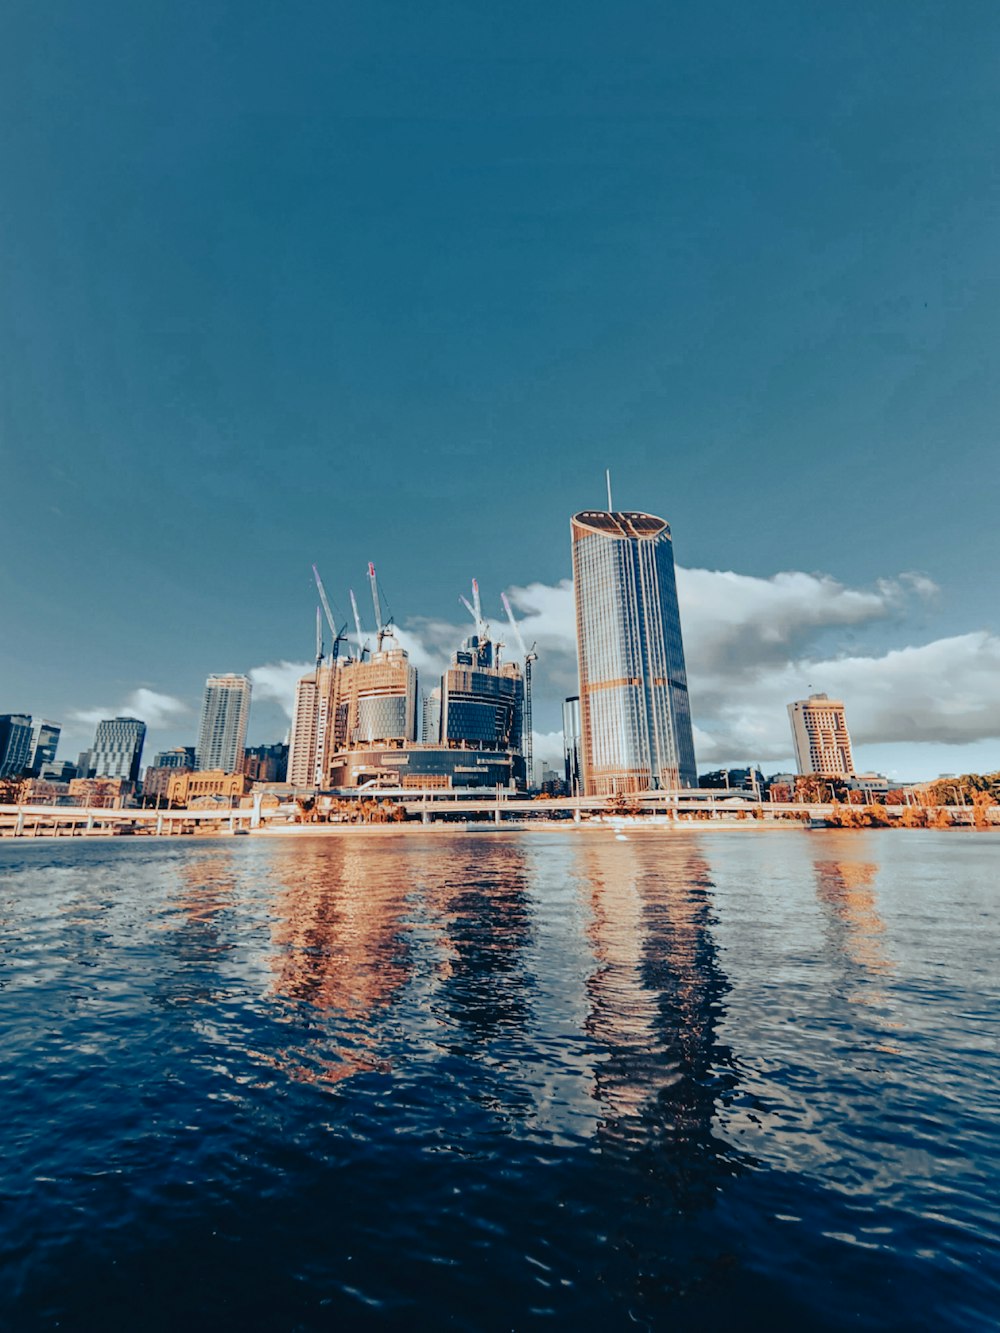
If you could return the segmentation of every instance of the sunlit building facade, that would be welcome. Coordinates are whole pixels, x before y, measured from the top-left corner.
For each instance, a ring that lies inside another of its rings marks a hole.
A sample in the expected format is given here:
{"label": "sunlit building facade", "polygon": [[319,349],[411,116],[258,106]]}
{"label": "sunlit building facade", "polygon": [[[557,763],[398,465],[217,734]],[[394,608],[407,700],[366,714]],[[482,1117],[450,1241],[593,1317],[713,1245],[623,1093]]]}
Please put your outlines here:
{"label": "sunlit building facade", "polygon": [[571,525],[580,686],[581,752],[585,795],[603,796],[647,790],[697,786],[697,776],[670,527],[663,519],[644,513],[621,511],[584,511],[574,516]]}
{"label": "sunlit building facade", "polygon": [[787,705],[792,730],[798,774],[834,777],[850,777],[854,775],[854,762],[843,702],[829,698],[825,693],[818,693]]}

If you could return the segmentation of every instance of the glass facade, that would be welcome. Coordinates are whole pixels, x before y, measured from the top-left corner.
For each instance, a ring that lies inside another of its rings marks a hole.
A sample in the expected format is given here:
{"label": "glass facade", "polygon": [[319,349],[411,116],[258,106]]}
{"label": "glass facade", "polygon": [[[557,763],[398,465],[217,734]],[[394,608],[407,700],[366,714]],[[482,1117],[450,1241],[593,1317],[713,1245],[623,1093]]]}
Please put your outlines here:
{"label": "glass facade", "polygon": [[697,786],[693,740],[670,529],[664,520],[642,513],[587,511],[575,515],[571,523],[580,682],[580,718],[584,788],[586,795],[610,795],[650,789],[668,789]]}
{"label": "glass facade", "polygon": [[578,696],[565,699],[563,706],[564,774],[567,795],[582,795],[581,731],[580,702]]}
{"label": "glass facade", "polygon": [[442,679],[441,704],[441,740],[447,744],[478,748],[521,751],[523,720],[523,681],[519,670],[513,662],[501,666],[496,662],[493,642],[472,635],[455,655],[453,663]]}

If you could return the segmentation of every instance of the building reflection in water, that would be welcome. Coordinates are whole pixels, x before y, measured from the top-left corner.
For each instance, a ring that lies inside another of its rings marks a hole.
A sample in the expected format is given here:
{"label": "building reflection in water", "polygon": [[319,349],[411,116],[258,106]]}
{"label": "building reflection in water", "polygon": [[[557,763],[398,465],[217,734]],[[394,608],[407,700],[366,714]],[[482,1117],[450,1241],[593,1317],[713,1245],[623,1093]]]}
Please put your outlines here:
{"label": "building reflection in water", "polygon": [[288,1073],[303,1080],[334,1082],[361,1071],[388,1067],[387,1058],[379,1056],[379,1019],[408,979],[407,945],[403,923],[407,908],[408,879],[403,856],[381,848],[375,856],[366,839],[346,839],[274,847],[267,872],[284,885],[272,900],[271,953],[272,993],[297,1009],[293,1030],[308,1032],[316,1038],[300,1050],[287,1050],[272,1059]]}
{"label": "building reflection in water", "polygon": [[620,843],[582,846],[579,855],[588,888],[592,917],[589,934],[596,967],[588,981],[589,1015],[586,1028],[608,1054],[594,1066],[594,1096],[602,1108],[598,1139],[604,1152],[653,1155],[648,1163],[668,1188],[676,1206],[691,1206],[711,1197],[719,1175],[732,1175],[743,1158],[715,1129],[720,1102],[732,1097],[737,1081],[731,1052],[715,1038],[727,986],[712,933],[711,885],[708,865],[693,845],[636,840],[625,846]]}
{"label": "building reflection in water", "polygon": [[[898,1031],[904,1025],[887,1011],[889,1001],[883,981],[895,968],[886,948],[886,925],[878,910],[876,887],[878,864],[845,859],[817,859],[814,863],[817,897],[827,920],[827,938],[834,960],[841,960],[843,998],[852,1005],[859,1005],[878,1012],[873,1017],[881,1030]],[[886,1054],[897,1055],[900,1049],[890,1042],[878,1041],[875,1048]]]}
{"label": "building reflection in water", "polygon": [[855,966],[873,975],[882,975],[892,970],[893,965],[885,950],[885,923],[878,911],[875,884],[878,871],[877,864],[865,861],[820,859],[814,862],[817,898],[824,909],[831,928],[830,936],[835,948]]}
{"label": "building reflection in water", "polygon": [[157,1003],[170,1008],[189,1008],[191,1025],[198,1029],[207,1007],[224,992],[231,979],[222,971],[235,949],[239,928],[231,918],[238,894],[236,868],[229,848],[213,847],[179,857],[171,868],[169,891],[159,926],[164,938],[157,947],[162,956],[174,960],[179,966],[164,969],[159,973],[154,992]]}
{"label": "building reflection in water", "polygon": [[441,955],[438,971],[439,983],[431,1007],[447,1032],[446,1043],[456,1054],[475,1050],[497,1037],[523,1032],[530,1014],[532,982],[523,971],[523,955],[532,935],[532,917],[527,864],[523,846],[505,841],[471,843],[466,839],[436,860],[433,875],[423,880],[421,897],[436,930]]}

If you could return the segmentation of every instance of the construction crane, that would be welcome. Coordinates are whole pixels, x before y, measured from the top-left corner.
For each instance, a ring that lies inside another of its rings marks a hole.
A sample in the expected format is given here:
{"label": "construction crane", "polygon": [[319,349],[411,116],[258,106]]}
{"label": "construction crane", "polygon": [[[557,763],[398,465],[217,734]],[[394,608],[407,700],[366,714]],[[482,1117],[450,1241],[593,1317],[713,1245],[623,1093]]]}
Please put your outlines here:
{"label": "construction crane", "polygon": [[384,620],[375,566],[373,562],[369,562],[368,570],[373,606],[376,622],[376,629],[378,645],[378,650],[381,651],[384,639],[393,637],[393,619],[391,615],[388,620]]}
{"label": "construction crane", "polygon": [[316,607],[316,667],[317,671],[323,662],[323,643],[322,612],[320,607]]}
{"label": "construction crane", "polygon": [[358,660],[363,661],[365,651],[370,651],[368,643],[364,642],[362,629],[358,607],[353,588],[350,592],[350,598],[356,630],[356,634],[358,647]]}
{"label": "construction crane", "polygon": [[532,663],[538,660],[534,642],[530,650],[526,646],[520,630],[516,622],[507,595],[503,593],[501,598],[512,632],[521,652],[524,662],[524,687],[525,697],[522,746],[526,764],[528,787],[533,784],[533,750],[531,684],[531,671]]}
{"label": "construction crane", "polygon": [[[333,663],[337,661],[339,654],[339,644],[346,641],[345,631],[346,623],[338,631],[331,606],[317,567],[314,563],[312,568],[323,609],[329,626],[332,640],[331,656]],[[317,667],[322,660],[321,643],[321,626],[319,610],[317,608]]]}

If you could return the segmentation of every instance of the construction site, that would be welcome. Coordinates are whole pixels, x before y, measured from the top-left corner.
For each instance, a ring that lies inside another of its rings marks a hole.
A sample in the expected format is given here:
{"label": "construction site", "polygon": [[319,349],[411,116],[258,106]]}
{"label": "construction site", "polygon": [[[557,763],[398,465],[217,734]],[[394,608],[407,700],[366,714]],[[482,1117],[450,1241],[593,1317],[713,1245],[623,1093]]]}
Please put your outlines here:
{"label": "construction site", "polygon": [[[456,648],[447,667],[423,692],[416,667],[398,641],[391,616],[386,618],[375,566],[369,562],[368,578],[375,623],[374,637],[366,635],[355,594],[349,591],[355,635],[349,636],[347,621],[339,626],[318,569],[312,566],[320,603],[316,611],[316,667],[297,682],[287,780],[295,787],[322,791],[352,789],[480,789],[525,790],[531,775],[531,668],[538,655],[526,646],[506,596],[501,599],[516,654],[507,655],[507,644],[494,635],[483,611],[478,584],[472,580],[472,599],[460,598],[472,620],[471,632]],[[324,622],[329,631],[329,649],[325,641]]]}

